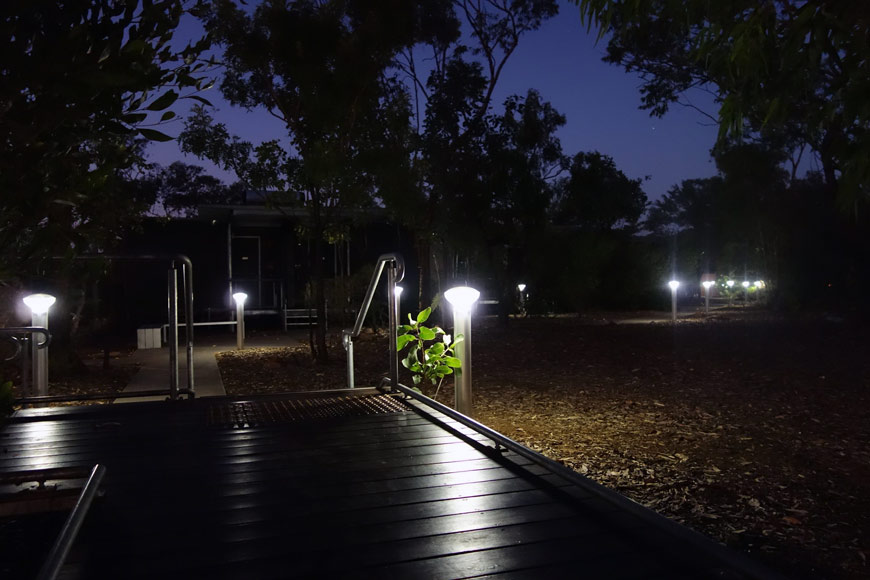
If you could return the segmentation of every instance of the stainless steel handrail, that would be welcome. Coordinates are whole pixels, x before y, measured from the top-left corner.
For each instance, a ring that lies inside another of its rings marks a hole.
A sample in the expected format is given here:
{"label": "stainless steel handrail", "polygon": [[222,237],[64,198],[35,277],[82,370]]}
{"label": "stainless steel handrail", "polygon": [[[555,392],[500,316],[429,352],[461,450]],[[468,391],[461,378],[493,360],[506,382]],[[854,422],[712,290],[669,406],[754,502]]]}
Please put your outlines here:
{"label": "stainless steel handrail", "polygon": [[[191,260],[185,255],[181,254],[171,255],[161,255],[145,254],[139,255],[88,254],[73,257],[74,260],[166,261],[170,262],[168,290],[170,337],[168,341],[170,350],[170,386],[169,391],[171,399],[176,399],[179,394],[186,394],[190,399],[195,396],[193,350],[193,269]],[[184,288],[184,305],[186,334],[187,388],[179,389],[178,366],[178,327],[177,304],[177,279],[175,273],[178,264],[182,264],[182,268]],[[53,260],[63,260],[68,258],[54,256]]]}
{"label": "stainless steel handrail", "polygon": [[14,354],[4,360],[11,361],[17,358],[21,358],[21,389],[25,392],[29,392],[28,377],[29,372],[28,367],[28,357],[26,352],[23,347],[29,339],[27,337],[21,338],[15,335],[41,334],[45,337],[41,343],[36,341],[37,349],[45,349],[50,345],[52,337],[47,328],[41,327],[27,326],[29,327],[10,327],[0,328],[0,335],[9,339],[14,343],[15,349]]}
{"label": "stainless steel handrail", "polygon": [[[15,334],[41,334],[45,337],[45,341],[36,345],[39,349],[48,347],[51,341],[51,333],[44,327],[31,327],[6,327],[0,328],[0,334],[5,335],[10,335],[13,339]],[[22,348],[18,344],[18,352]]]}
{"label": "stainless steel handrail", "polygon": [[354,389],[353,339],[359,336],[366,316],[368,312],[377,286],[384,268],[389,264],[387,290],[389,317],[390,357],[390,376],[393,385],[398,383],[398,355],[396,346],[398,319],[398,304],[395,291],[396,285],[403,280],[405,271],[404,261],[401,255],[397,253],[389,253],[379,256],[362,305],[359,311],[353,328],[342,330],[342,343],[347,353],[347,385],[349,389]]}
{"label": "stainless steel handrail", "polygon": [[91,505],[99,490],[100,484],[106,472],[106,468],[99,464],[95,464],[91,472],[89,478],[81,492],[78,499],[48,557],[42,567],[37,577],[38,580],[52,580],[56,578],[77,536]]}

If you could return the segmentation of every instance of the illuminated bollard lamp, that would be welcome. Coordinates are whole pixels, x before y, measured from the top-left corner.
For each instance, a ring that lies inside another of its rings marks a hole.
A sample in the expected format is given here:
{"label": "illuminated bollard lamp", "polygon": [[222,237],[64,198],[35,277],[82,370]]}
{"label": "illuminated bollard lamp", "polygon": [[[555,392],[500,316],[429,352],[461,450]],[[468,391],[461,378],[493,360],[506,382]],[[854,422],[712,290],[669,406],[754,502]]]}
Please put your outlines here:
{"label": "illuminated bollard lamp", "polygon": [[705,313],[709,313],[710,296],[710,292],[712,287],[715,283],[714,281],[708,280],[701,283],[705,290]]}
{"label": "illuminated bollard lamp", "polygon": [[454,374],[455,394],[455,409],[465,415],[471,417],[473,413],[472,384],[472,374],[471,313],[472,307],[480,295],[479,291],[469,287],[455,287],[446,291],[444,296],[452,306],[454,319],[454,337],[462,336],[463,340],[457,344],[454,353],[461,363],[461,368],[455,370]]}
{"label": "illuminated bollard lamp", "polygon": [[[34,334],[32,338],[32,368],[33,382],[37,396],[48,396],[48,349],[46,343],[39,343],[38,335]],[[32,327],[48,328],[48,314],[50,307],[57,301],[54,296],[46,294],[33,294],[23,298],[23,302],[31,309]]]}
{"label": "illuminated bollard lamp", "polygon": [[676,280],[672,280],[668,282],[668,286],[670,287],[672,296],[672,321],[675,323],[677,319],[677,290],[680,284],[680,282]]}
{"label": "illuminated bollard lamp", "polygon": [[240,350],[244,348],[245,336],[244,305],[247,298],[247,294],[242,292],[238,292],[231,295],[236,304],[236,318],[237,322],[236,326],[237,342],[237,349]]}

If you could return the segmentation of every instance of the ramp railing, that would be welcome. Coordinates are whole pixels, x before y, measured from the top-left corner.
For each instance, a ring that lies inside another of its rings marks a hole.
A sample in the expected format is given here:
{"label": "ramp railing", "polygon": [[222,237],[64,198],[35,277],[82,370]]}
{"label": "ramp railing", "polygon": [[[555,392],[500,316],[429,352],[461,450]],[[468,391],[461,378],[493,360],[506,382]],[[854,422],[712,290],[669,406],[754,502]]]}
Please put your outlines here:
{"label": "ramp railing", "polygon": [[404,261],[401,255],[397,253],[382,254],[378,259],[364,299],[352,329],[346,329],[342,331],[342,343],[347,353],[347,387],[351,389],[355,386],[354,375],[353,339],[359,336],[366,316],[368,312],[383,270],[387,268],[387,300],[389,315],[389,369],[391,384],[398,385],[398,364],[397,341],[398,313],[398,300],[395,286],[404,278]]}

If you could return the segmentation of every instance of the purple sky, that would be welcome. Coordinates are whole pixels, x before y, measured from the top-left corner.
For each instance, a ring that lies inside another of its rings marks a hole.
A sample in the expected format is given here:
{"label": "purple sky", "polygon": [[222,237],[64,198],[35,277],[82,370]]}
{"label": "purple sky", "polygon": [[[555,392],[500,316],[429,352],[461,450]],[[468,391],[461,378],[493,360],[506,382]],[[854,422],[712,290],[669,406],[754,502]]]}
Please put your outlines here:
{"label": "purple sky", "polygon": [[[522,38],[519,47],[505,67],[493,102],[499,110],[505,98],[512,94],[525,94],[529,88],[534,88],[568,119],[559,134],[565,154],[596,150],[613,157],[617,166],[631,178],[650,177],[643,187],[651,199],[659,198],[672,186],[685,179],[705,177],[715,174],[716,169],[708,154],[715,141],[717,130],[706,117],[692,109],[677,105],[663,118],[650,118],[647,112],[638,109],[640,79],[621,68],[601,61],[606,45],[604,41],[595,46],[595,30],[589,35],[581,24],[576,6],[563,4],[559,15],[543,24],[539,30]],[[254,143],[287,135],[276,120],[262,111],[249,112],[229,106],[215,89],[204,94],[217,108],[212,114],[227,125],[230,132]],[[209,163],[181,153],[175,142],[151,145],[150,159],[165,166],[176,160],[206,166],[212,174],[229,182],[234,181],[234,176],[222,172]],[[703,92],[692,96],[693,103],[715,116],[716,112],[711,99]],[[174,136],[181,130],[181,122],[164,127],[165,131]]]}

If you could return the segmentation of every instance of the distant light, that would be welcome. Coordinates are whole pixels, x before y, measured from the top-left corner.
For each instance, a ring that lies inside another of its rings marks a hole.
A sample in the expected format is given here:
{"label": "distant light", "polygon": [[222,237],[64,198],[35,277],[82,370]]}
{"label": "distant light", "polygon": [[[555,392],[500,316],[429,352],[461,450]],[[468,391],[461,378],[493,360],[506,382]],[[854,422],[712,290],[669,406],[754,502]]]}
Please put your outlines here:
{"label": "distant light", "polygon": [[760,280],[758,280],[754,282],[754,286],[758,288],[763,288],[764,286],[764,282]]}
{"label": "distant light", "polygon": [[24,297],[23,301],[31,310],[32,314],[43,314],[47,313],[52,305],[56,302],[56,298],[50,294],[37,293]]}
{"label": "distant light", "polygon": [[702,281],[702,286],[707,290],[715,284],[715,282],[713,281],[708,280],[703,282]]}
{"label": "distant light", "polygon": [[525,291],[526,287],[527,287],[526,284],[522,283],[519,283],[517,286],[518,290],[521,292]]}
{"label": "distant light", "polygon": [[237,292],[232,295],[232,297],[235,301],[238,306],[244,305],[244,304],[247,298],[248,297],[246,293],[242,292]]}
{"label": "distant light", "polygon": [[676,280],[672,280],[668,282],[668,285],[672,291],[674,291],[679,287],[680,283],[680,282]]}
{"label": "distant light", "polygon": [[468,287],[455,287],[446,291],[444,295],[447,300],[454,308],[457,312],[468,312],[473,304],[479,299],[480,292],[475,289]]}
{"label": "distant light", "polygon": [[735,282],[732,280],[728,280],[726,283],[726,284],[729,288],[733,287]]}
{"label": "distant light", "polygon": [[741,284],[743,288],[748,288],[750,285],[751,284],[747,281],[743,281]]}

